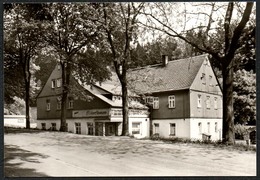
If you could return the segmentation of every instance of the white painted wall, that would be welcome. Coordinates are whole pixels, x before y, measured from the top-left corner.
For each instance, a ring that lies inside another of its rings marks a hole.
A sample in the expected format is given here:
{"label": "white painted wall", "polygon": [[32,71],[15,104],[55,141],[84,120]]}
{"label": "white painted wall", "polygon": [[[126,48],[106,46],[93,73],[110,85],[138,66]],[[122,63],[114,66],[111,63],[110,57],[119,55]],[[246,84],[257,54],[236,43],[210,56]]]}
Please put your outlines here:
{"label": "white painted wall", "polygon": [[[223,128],[222,119],[216,119],[198,118],[194,118],[190,119],[190,126],[192,127],[190,130],[190,135],[191,139],[202,139],[202,135],[199,131],[198,123],[201,122],[202,124],[202,133],[208,134],[211,135],[211,140],[221,140],[222,138],[222,130]],[[207,123],[209,122],[210,124],[210,132],[208,132],[208,127]],[[215,132],[215,122],[217,122],[217,132]]]}
{"label": "white painted wall", "polygon": [[25,115],[4,115],[4,126],[7,127],[16,127],[25,128],[26,126],[26,120]]}
{"label": "white painted wall", "polygon": [[128,122],[129,128],[129,134],[132,135],[132,123],[140,123],[140,132],[139,136],[138,134],[134,134],[134,137],[138,138],[142,138],[149,137],[150,135],[150,130],[149,132],[150,126],[150,119],[148,118],[142,118],[133,117],[129,118],[129,124]]}
{"label": "white painted wall", "polygon": [[[140,132],[142,132],[138,135],[133,135],[137,138],[141,138],[148,137],[150,136],[149,132],[150,134],[149,128],[150,122],[149,118],[148,118],[133,117],[129,118],[129,132],[131,136],[132,134],[132,123],[135,122],[139,122],[141,123]],[[66,123],[68,123],[68,132],[76,133],[75,125],[76,121],[77,123],[81,123],[81,134],[88,134],[88,129],[87,124],[88,122],[92,122],[94,126],[93,125],[94,131],[94,135],[95,133],[95,125],[94,118],[81,118],[77,119],[68,119],[67,118]],[[52,120],[37,120],[37,127],[38,129],[42,129],[42,127],[41,123],[46,123],[46,129],[52,128],[51,123],[56,123],[56,129],[59,130],[60,128],[60,120],[58,119],[54,119]],[[120,123],[118,127],[118,132],[123,132],[122,131],[122,123]],[[119,133],[120,136],[121,133]]]}
{"label": "white painted wall", "polygon": [[190,138],[190,119],[159,119],[155,120],[152,120],[153,132],[155,132],[154,122],[159,124],[159,135],[160,137],[169,138],[170,136],[170,123],[175,123],[176,125],[176,137],[185,138]]}

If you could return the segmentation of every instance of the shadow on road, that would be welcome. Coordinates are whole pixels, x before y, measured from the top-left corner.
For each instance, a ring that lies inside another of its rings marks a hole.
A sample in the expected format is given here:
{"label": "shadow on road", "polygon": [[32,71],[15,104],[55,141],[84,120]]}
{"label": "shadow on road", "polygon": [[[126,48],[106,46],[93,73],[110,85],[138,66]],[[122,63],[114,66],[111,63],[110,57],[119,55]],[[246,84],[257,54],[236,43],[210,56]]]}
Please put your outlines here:
{"label": "shadow on road", "polygon": [[[40,163],[37,157],[44,158],[48,157],[37,153],[32,153],[32,152],[21,149],[17,146],[15,146],[5,145],[4,148],[4,176],[7,177],[46,177],[47,175],[35,171],[35,169],[32,169],[20,167],[23,165],[23,162]],[[18,159],[18,163],[17,161]]]}

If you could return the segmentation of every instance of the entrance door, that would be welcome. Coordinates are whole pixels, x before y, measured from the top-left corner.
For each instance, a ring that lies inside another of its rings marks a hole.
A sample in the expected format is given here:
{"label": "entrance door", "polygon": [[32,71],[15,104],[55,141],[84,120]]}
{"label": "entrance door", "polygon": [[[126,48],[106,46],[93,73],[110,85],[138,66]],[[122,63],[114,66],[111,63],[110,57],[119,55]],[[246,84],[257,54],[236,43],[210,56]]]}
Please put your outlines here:
{"label": "entrance door", "polygon": [[116,135],[115,129],[117,129],[115,127],[115,123],[106,123],[106,136],[112,136]]}
{"label": "entrance door", "polygon": [[95,125],[95,135],[98,136],[103,136],[103,122],[96,122]]}

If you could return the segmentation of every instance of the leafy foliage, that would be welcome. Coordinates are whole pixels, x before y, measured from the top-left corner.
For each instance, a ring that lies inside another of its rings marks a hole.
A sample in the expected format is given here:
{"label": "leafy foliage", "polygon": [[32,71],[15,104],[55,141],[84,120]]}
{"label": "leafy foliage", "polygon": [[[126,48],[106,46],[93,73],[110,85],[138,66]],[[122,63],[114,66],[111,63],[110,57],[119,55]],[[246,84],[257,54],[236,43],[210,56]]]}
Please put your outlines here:
{"label": "leafy foliage", "polygon": [[256,119],[256,74],[251,71],[247,71],[243,69],[244,70],[239,70],[235,73],[234,78],[234,108],[234,112],[235,122],[237,123],[244,124],[249,122],[250,123],[254,123],[255,125]]}

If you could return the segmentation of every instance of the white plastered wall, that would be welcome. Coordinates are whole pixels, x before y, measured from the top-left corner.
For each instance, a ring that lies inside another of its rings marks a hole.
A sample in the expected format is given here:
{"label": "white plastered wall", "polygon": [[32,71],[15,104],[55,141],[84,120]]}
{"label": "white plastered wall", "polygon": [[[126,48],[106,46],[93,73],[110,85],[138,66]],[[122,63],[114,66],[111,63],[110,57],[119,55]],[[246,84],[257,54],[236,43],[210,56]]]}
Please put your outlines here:
{"label": "white plastered wall", "polygon": [[190,138],[190,119],[160,119],[162,120],[156,119],[158,120],[152,120],[153,132],[155,132],[154,122],[159,124],[159,135],[160,137],[169,138],[170,136],[170,125],[171,123],[175,123],[176,125],[176,137],[185,138]]}
{"label": "white plastered wall", "polygon": [[[190,124],[191,128],[190,131],[191,139],[202,139],[202,133],[212,136],[211,137],[210,139],[214,141],[223,139],[222,138],[222,127],[223,129],[222,123],[222,119],[216,119],[198,118],[193,118],[190,120]],[[200,134],[198,125],[200,122],[202,126],[201,131],[201,133]],[[208,121],[210,124],[209,133],[208,130]],[[217,123],[217,127],[215,130],[215,123]]]}
{"label": "white plastered wall", "polygon": [[129,120],[129,124],[128,122],[129,128],[129,134],[132,135],[132,123],[137,122],[135,123],[140,123],[140,133],[139,135],[135,134],[134,137],[138,138],[142,138],[149,137],[150,135],[150,130],[149,132],[150,126],[150,122],[149,118],[143,118],[145,117],[140,118],[136,117],[130,117]]}
{"label": "white plastered wall", "polygon": [[[88,122],[92,122],[93,124],[93,128],[95,131],[95,126],[94,119],[92,118],[85,118],[81,119],[68,119],[67,118],[66,123],[68,123],[68,132],[76,133],[75,124],[76,123],[81,123],[81,134],[88,134],[88,129],[87,124]],[[59,130],[60,128],[60,120],[55,119],[53,120],[37,120],[37,127],[38,129],[42,129],[42,127],[41,123],[46,123],[46,129],[52,128],[51,127],[51,123],[56,123],[56,129]]]}

